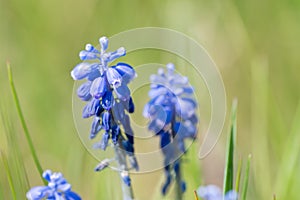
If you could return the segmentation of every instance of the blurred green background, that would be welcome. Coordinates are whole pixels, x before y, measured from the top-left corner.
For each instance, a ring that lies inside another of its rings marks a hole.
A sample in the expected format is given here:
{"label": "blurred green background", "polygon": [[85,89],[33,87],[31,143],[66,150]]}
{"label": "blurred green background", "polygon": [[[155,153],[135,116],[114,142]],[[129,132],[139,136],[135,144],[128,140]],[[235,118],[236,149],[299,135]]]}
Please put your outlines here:
{"label": "blurred green background", "polygon": [[[249,193],[249,199],[271,199],[274,193],[282,199],[297,199],[300,182],[300,126],[299,92],[300,84],[299,78],[300,68],[300,0],[235,1],[231,0],[219,1],[195,1],[165,0],[139,1],[135,0],[127,1],[114,0],[106,1],[89,0],[85,1],[31,0],[24,1],[14,0],[0,0],[0,71],[1,111],[12,124],[13,129],[19,138],[19,143],[29,180],[31,186],[41,184],[38,173],[35,168],[19,122],[9,89],[7,76],[6,61],[10,61],[13,69],[15,82],[25,117],[40,159],[44,168],[62,171],[75,190],[85,199],[119,199],[121,195],[117,174],[107,170],[99,174],[94,174],[93,169],[97,162],[85,149],[78,138],[72,115],[72,101],[73,81],[70,76],[70,71],[79,61],[78,54],[86,43],[97,44],[99,36],[109,36],[129,29],[148,26],[170,28],[188,35],[204,46],[218,66],[223,78],[229,107],[233,98],[237,97],[239,101],[238,114],[238,157],[246,157],[249,152],[253,154]],[[186,199],[193,199],[193,190],[203,183],[207,184],[212,183],[222,186],[225,151],[225,142],[228,129],[225,125],[223,135],[212,153],[200,162],[197,157],[197,143],[191,148],[184,166],[184,175],[188,185]],[[137,199],[160,199],[159,193],[164,174],[160,171],[141,175],[134,175],[133,184]],[[10,199],[9,193],[4,193],[8,188],[5,173],[0,173],[0,196]],[[4,135],[10,132],[1,126],[1,150],[5,152],[8,145]],[[200,131],[208,126],[209,119],[204,118],[210,115],[204,113],[201,119]],[[130,59],[126,60],[134,66],[143,62],[144,57],[139,56],[137,60]],[[205,110],[210,106],[208,101],[199,108]],[[164,63],[164,59],[157,56],[155,62]],[[185,74],[192,79],[192,74]]]}

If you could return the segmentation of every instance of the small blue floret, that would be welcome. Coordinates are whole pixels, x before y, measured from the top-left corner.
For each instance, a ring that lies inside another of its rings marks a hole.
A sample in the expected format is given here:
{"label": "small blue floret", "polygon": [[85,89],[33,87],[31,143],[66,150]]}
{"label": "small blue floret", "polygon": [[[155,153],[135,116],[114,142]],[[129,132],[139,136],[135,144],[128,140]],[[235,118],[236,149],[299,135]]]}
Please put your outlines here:
{"label": "small blue floret", "polygon": [[26,195],[27,199],[32,200],[40,200],[45,199],[50,200],[81,200],[81,197],[77,194],[75,192],[71,191],[71,186],[66,180],[61,173],[51,173],[53,172],[49,170],[45,170],[43,174],[44,179],[47,180],[48,184],[47,186],[40,186],[34,187],[29,190]]}

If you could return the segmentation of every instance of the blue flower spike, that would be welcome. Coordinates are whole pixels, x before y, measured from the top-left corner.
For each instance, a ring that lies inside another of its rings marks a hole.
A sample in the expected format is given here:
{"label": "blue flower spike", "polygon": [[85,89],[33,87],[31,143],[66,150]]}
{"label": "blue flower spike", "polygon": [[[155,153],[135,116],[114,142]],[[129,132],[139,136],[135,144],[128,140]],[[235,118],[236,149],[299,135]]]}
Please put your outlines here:
{"label": "blue flower spike", "polygon": [[81,197],[77,194],[75,192],[71,191],[71,186],[66,180],[61,173],[57,172],[53,173],[52,172],[51,170],[45,170],[43,174],[44,179],[48,182],[48,186],[37,186],[32,188],[27,192],[26,196],[28,200],[42,200],[44,199],[49,200],[81,200]]}
{"label": "blue flower spike", "polygon": [[74,80],[87,80],[77,89],[77,95],[81,100],[86,101],[86,105],[83,109],[82,118],[93,118],[90,133],[90,139],[97,139],[100,134],[99,141],[94,144],[94,148],[103,150],[104,152],[107,148],[114,147],[115,157],[105,159],[98,164],[94,170],[98,172],[103,170],[110,166],[110,162],[115,161],[117,162],[122,182],[126,187],[130,187],[131,183],[128,171],[132,169],[138,170],[139,168],[134,152],[134,135],[130,123],[130,119],[127,113],[134,113],[134,105],[128,85],[137,75],[133,67],[126,63],[121,62],[111,65],[111,62],[127,54],[125,48],[121,47],[112,52],[108,51],[109,41],[106,37],[99,38],[100,50],[90,44],[86,45],[84,50],[79,53],[79,57],[82,61],[71,71],[71,75]]}
{"label": "blue flower spike", "polygon": [[[126,63],[118,63],[113,66],[109,66],[109,63],[120,57],[124,56],[126,52],[125,48],[121,47],[115,51],[111,52],[107,51],[109,42],[108,38],[104,37],[99,38],[100,50],[97,50],[92,44],[87,44],[84,51],[83,49],[79,54],[80,59],[84,61],[79,64],[71,71],[71,75],[74,80],[78,80],[87,79],[87,82],[84,83],[78,88],[77,93],[78,97],[84,101],[87,101],[87,105],[84,107],[82,115],[85,118],[94,117],[90,133],[90,137],[91,139],[95,138],[100,131],[104,130],[105,132],[100,143],[95,146],[105,150],[109,139],[111,138],[114,144],[117,144],[119,134],[115,133],[116,127],[112,124],[116,124],[121,131],[120,126],[127,126],[123,129],[132,130],[126,118],[125,110],[131,114],[134,110],[134,105],[127,84],[136,77],[135,69]],[[133,146],[133,140],[131,138],[126,138],[131,141],[131,146]],[[134,134],[131,131],[130,135]]]}
{"label": "blue flower spike", "polygon": [[[197,127],[198,119],[196,114],[197,104],[193,95],[193,89],[190,85],[187,77],[182,76],[176,73],[174,64],[170,63],[166,65],[166,70],[160,68],[157,73],[150,76],[151,85],[149,93],[150,101],[144,106],[143,116],[151,120],[147,128],[154,132],[156,136],[160,136],[160,145],[164,158],[166,180],[161,193],[166,194],[172,180],[176,180],[182,194],[186,190],[186,186],[185,182],[181,180],[180,163],[180,159],[177,158],[182,154],[186,152],[185,143],[185,139],[195,139],[197,134]],[[175,178],[172,178],[172,174],[175,174]]]}

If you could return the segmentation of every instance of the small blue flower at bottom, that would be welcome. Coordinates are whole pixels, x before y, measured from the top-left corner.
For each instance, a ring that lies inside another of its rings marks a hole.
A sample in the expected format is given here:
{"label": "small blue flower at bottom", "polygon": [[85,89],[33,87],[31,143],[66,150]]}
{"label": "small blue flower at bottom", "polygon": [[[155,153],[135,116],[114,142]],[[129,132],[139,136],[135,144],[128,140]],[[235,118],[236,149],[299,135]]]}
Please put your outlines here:
{"label": "small blue flower at bottom", "polygon": [[66,180],[61,173],[57,172],[52,173],[52,171],[50,170],[45,170],[43,174],[43,178],[48,181],[48,186],[37,186],[32,188],[28,191],[26,195],[27,199],[32,200],[40,200],[44,199],[49,200],[81,200],[81,197],[77,194],[75,192],[71,191],[71,186]]}
{"label": "small blue flower at bottom", "polygon": [[205,200],[237,200],[238,198],[238,194],[234,190],[228,191],[224,197],[220,188],[214,185],[208,185],[206,186],[200,186],[197,190],[197,195]]}

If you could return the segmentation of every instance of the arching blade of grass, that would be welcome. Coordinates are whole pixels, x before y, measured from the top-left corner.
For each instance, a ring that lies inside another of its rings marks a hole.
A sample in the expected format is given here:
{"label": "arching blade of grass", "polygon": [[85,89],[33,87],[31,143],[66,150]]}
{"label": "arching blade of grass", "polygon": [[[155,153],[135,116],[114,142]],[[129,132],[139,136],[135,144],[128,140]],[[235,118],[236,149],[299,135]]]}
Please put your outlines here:
{"label": "arching blade of grass", "polygon": [[5,110],[3,106],[0,106],[1,112],[0,118],[1,118],[0,122],[2,125],[0,131],[4,131],[3,132],[6,137],[7,145],[6,152],[7,162],[10,170],[13,183],[18,195],[17,197],[18,199],[23,198],[24,194],[25,194],[29,187],[29,183],[23,160],[22,155],[18,141],[20,141],[18,136],[12,124],[11,125],[12,120],[10,120],[10,116],[8,114]]}
{"label": "arching blade of grass", "polygon": [[243,161],[241,157],[239,160],[237,171],[236,178],[235,186],[235,190],[238,194],[239,193],[241,176]]}
{"label": "arching blade of grass", "polygon": [[[254,186],[256,191],[256,195],[261,199],[269,199],[272,192],[272,171],[270,155],[270,142],[274,136],[270,134],[269,138],[268,125],[268,119],[269,93],[269,68],[268,59],[265,57],[258,57],[253,60],[251,68],[251,131],[251,139],[252,151],[255,161],[252,168],[254,172],[254,178],[257,180]],[[268,169],[268,171],[262,170],[263,169]]]}
{"label": "arching blade of grass", "polygon": [[248,159],[245,173],[244,178],[242,193],[241,192],[242,196],[241,194],[242,199],[241,197],[242,200],[246,200],[248,187],[249,177],[250,168],[251,160],[252,157],[251,154],[248,157]]}
{"label": "arching blade of grass", "polygon": [[24,131],[27,142],[28,142],[29,148],[33,157],[33,159],[39,173],[44,184],[47,184],[45,180],[44,180],[42,176],[43,170],[40,163],[38,158],[28,129],[26,124],[25,119],[22,112],[19,100],[17,94],[14,84],[12,74],[11,68],[9,63],[7,63],[8,75],[10,85],[13,97],[20,120]]}
{"label": "arching blade of grass", "polygon": [[12,198],[15,200],[17,200],[17,195],[14,184],[13,183],[12,175],[9,167],[8,164],[7,158],[5,154],[1,151],[1,157],[3,164],[5,172],[7,176],[7,181],[8,179],[9,186],[11,190]]}
{"label": "arching blade of grass", "polygon": [[226,159],[224,177],[224,181],[223,190],[224,194],[229,191],[233,189],[234,179],[234,153],[236,141],[236,133],[237,129],[236,120],[237,106],[237,102],[236,98],[233,102],[231,112],[231,118],[230,133],[227,144],[227,148]]}
{"label": "arching blade of grass", "polygon": [[286,145],[283,151],[281,164],[278,171],[278,175],[276,181],[276,196],[280,199],[288,199],[289,190],[291,187],[294,178],[295,171],[298,170],[297,166],[299,163],[300,151],[300,147],[299,143],[300,139],[300,101],[293,121],[291,133],[289,134],[288,139],[286,143]]}

